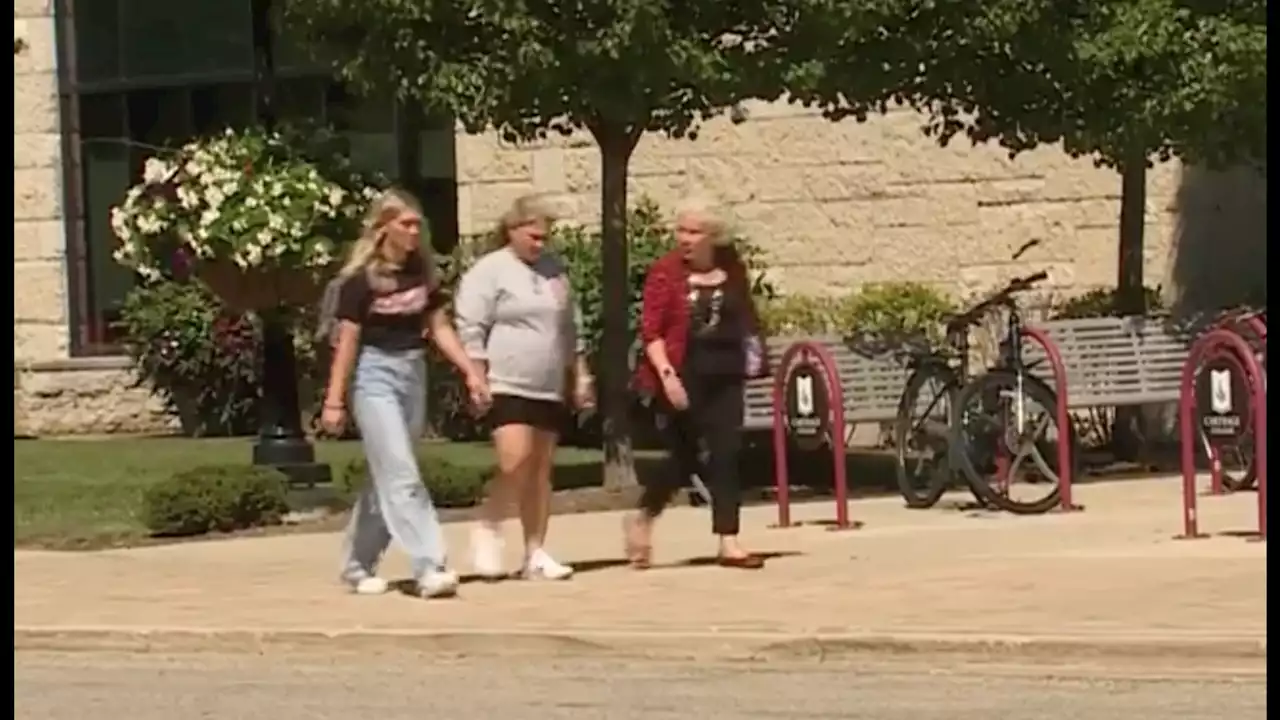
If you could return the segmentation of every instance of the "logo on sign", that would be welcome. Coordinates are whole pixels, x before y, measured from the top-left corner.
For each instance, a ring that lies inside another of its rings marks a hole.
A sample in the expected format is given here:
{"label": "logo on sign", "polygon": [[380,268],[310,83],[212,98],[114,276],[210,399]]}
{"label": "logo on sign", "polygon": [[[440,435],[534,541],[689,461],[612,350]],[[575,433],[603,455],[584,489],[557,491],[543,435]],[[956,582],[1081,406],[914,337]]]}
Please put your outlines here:
{"label": "logo on sign", "polygon": [[796,409],[799,414],[811,417],[814,413],[814,403],[813,380],[813,376],[798,376],[796,379]]}
{"label": "logo on sign", "polygon": [[1210,404],[1212,412],[1220,414],[1230,413],[1233,409],[1231,379],[1231,371],[1227,369],[1209,369],[1211,392]]}

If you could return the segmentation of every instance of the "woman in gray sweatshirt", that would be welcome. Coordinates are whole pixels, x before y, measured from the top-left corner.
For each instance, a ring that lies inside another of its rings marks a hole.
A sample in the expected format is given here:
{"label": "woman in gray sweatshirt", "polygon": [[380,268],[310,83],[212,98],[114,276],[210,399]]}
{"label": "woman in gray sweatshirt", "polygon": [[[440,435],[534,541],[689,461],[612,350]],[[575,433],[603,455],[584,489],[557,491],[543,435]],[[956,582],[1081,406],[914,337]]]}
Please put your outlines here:
{"label": "woman in gray sweatshirt", "polygon": [[542,197],[526,196],[518,199],[502,218],[494,235],[495,249],[482,257],[462,276],[454,304],[458,332],[468,357],[486,370],[492,402],[487,412],[498,460],[498,474],[480,511],[482,519],[471,540],[476,573],[493,580],[503,576],[501,526],[512,504],[519,504],[525,547],[524,578],[568,579],[573,569],[556,561],[544,548],[549,514],[553,457],[561,427],[568,417],[566,399],[581,409],[594,404],[592,381],[582,357],[582,344],[578,329],[580,316],[564,266],[545,246],[552,215]]}

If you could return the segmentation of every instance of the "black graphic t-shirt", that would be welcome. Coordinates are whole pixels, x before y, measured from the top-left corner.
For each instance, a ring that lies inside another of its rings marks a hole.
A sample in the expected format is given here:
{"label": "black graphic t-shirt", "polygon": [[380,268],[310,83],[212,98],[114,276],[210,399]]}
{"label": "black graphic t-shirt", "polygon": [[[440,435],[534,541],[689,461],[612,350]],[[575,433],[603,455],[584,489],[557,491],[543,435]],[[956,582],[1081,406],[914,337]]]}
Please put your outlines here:
{"label": "black graphic t-shirt", "polygon": [[740,377],[745,373],[746,361],[744,348],[745,332],[745,308],[736,296],[722,284],[715,286],[690,286],[687,294],[690,316],[689,356],[687,363],[692,372],[701,376]]}
{"label": "black graphic t-shirt", "polygon": [[414,254],[391,278],[395,285],[388,289],[374,289],[366,272],[353,275],[343,286],[339,295],[336,312],[337,319],[350,321],[361,325],[361,344],[391,351],[414,349],[422,347],[424,322],[426,315],[445,304],[447,300],[428,264],[420,254]]}

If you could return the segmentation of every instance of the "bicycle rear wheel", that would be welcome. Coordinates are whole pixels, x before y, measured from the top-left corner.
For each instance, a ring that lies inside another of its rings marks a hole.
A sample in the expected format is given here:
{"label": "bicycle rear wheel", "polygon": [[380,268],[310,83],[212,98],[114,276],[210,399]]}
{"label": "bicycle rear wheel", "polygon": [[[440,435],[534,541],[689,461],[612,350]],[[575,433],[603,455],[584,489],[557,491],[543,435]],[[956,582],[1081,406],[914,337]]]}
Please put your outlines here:
{"label": "bicycle rear wheel", "polygon": [[[1058,443],[1065,440],[1072,443],[1072,477],[1078,476],[1079,460],[1078,443],[1073,424],[1059,429],[1056,417],[1056,393],[1036,377],[1004,370],[995,370],[977,378],[963,387],[957,395],[953,417],[953,464],[983,501],[997,508],[1016,514],[1043,514],[1059,503]],[[1014,487],[1019,479],[1032,490],[1025,496],[1020,492],[1015,496]],[[1003,480],[996,471],[1002,457],[1007,467]]]}
{"label": "bicycle rear wheel", "polygon": [[959,389],[958,377],[951,368],[941,363],[926,363],[914,370],[909,377],[899,404],[895,421],[896,475],[899,490],[908,508],[925,509],[933,507],[950,486],[953,474],[948,458],[949,426],[952,404]]}

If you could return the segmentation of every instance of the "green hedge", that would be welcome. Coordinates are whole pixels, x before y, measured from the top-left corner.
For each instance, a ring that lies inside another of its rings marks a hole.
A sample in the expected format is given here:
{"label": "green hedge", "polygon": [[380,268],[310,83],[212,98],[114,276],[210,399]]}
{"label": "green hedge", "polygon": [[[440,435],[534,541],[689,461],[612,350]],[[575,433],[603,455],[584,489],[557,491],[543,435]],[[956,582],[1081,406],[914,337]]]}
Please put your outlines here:
{"label": "green hedge", "polygon": [[289,509],[286,500],[287,478],[277,470],[251,465],[197,466],[148,487],[143,494],[140,513],[143,524],[156,536],[177,537],[199,535],[215,531],[227,532],[255,527],[278,524]]}
{"label": "green hedge", "polygon": [[[494,467],[456,464],[442,459],[437,455],[419,453],[418,462],[421,479],[428,490],[436,507],[445,508],[462,508],[476,506],[483,497],[487,483],[495,473]],[[367,464],[364,458],[358,458],[348,463],[337,475],[338,492],[349,502],[353,503],[358,492],[370,481]]]}

